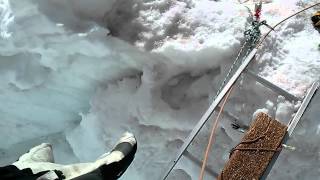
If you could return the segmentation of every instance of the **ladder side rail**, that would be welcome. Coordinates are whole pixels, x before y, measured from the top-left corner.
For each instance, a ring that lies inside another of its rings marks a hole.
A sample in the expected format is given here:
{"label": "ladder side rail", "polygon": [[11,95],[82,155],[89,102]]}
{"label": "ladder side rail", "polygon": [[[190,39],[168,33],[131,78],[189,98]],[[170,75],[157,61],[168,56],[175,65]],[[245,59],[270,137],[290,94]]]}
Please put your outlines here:
{"label": "ladder side rail", "polygon": [[[305,97],[301,105],[293,119],[288,125],[287,133],[282,142],[282,144],[284,144],[288,141],[294,130],[297,124],[305,111],[307,107],[311,101],[312,98],[316,92],[319,86],[319,82],[315,82],[311,87]],[[261,180],[266,180],[268,175],[269,175],[277,159],[278,159],[281,152],[282,151],[277,151],[279,152],[276,152],[271,161],[267,167],[266,170],[261,178]]]}
{"label": "ladder side rail", "polygon": [[314,82],[306,95],[301,105],[296,113],[294,117],[290,123],[288,125],[288,134],[290,138],[294,130],[300,119],[304,113],[308,106],[311,101],[312,98],[319,87],[319,82]]}

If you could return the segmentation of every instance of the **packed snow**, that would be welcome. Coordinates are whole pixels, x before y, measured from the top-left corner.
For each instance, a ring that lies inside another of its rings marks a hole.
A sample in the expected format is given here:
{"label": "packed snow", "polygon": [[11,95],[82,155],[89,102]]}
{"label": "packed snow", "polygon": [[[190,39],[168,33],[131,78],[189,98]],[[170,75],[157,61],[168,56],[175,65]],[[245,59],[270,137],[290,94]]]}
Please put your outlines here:
{"label": "packed snow", "polygon": [[[254,2],[250,1],[242,4],[234,0],[211,1],[207,0],[67,0],[0,0],[0,57],[0,101],[0,166],[11,163],[33,146],[46,142],[53,144],[55,162],[63,164],[91,161],[111,149],[123,132],[129,131],[136,135],[138,143],[138,149],[135,160],[121,179],[133,180],[156,179],[161,177],[180,146],[211,102],[244,40],[243,34],[248,18],[248,10],[245,5],[253,10]],[[320,52],[318,48],[320,41],[320,35],[312,26],[310,18],[316,7],[291,19],[280,26],[266,39],[255,61],[250,67],[256,73],[298,97],[302,98],[313,82],[319,80],[320,66]],[[240,140],[242,134],[231,128],[230,124],[237,118],[238,123],[248,125],[255,113],[262,111],[284,122],[289,121],[299,104],[287,101],[281,96],[257,83],[251,77],[243,76],[233,92],[226,109],[233,116],[224,116],[219,128],[213,156],[208,166],[218,172],[228,158],[229,149]],[[263,5],[262,18],[272,25],[300,9],[316,2],[309,0],[267,0]],[[181,160],[171,179],[197,179],[200,169],[185,158]],[[189,149],[194,156],[202,158],[210,127],[209,122]],[[278,172],[273,172],[273,179],[283,179]],[[312,179],[319,176],[305,174],[304,179]],[[300,171],[290,172],[295,180]],[[318,136],[310,136],[311,142],[315,142]],[[268,28],[263,26],[262,33],[268,32]],[[319,127],[319,122],[313,122],[315,127]],[[319,162],[313,162],[315,167],[319,167]],[[311,154],[315,152],[300,152]]]}

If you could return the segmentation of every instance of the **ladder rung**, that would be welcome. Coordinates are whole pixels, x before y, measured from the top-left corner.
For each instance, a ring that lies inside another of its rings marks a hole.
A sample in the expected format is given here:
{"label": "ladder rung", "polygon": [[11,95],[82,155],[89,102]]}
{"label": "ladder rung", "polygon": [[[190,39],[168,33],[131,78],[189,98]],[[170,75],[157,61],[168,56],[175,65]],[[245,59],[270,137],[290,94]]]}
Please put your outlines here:
{"label": "ladder rung", "polygon": [[258,75],[257,75],[251,71],[250,70],[246,70],[245,72],[252,77],[258,82],[274,91],[280,94],[281,95],[283,95],[287,100],[291,101],[294,100],[292,101],[297,101],[301,100],[301,99],[295,96],[283,89],[279,87],[267,80]]}

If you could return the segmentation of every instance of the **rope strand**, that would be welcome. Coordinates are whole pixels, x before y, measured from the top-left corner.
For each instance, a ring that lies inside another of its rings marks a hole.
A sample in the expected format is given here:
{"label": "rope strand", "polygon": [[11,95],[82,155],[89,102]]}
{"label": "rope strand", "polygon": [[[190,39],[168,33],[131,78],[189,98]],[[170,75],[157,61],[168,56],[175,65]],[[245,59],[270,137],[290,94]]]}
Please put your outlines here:
{"label": "rope strand", "polygon": [[220,117],[221,114],[228,99],[231,94],[233,87],[233,85],[229,90],[225,97],[222,105],[219,111],[218,115],[215,120],[214,125],[213,125],[209,140],[208,141],[208,142],[202,165],[200,174],[199,179],[199,180],[203,180],[204,176],[205,169],[207,162],[209,153],[211,149],[212,145],[214,142],[214,137],[217,127]]}

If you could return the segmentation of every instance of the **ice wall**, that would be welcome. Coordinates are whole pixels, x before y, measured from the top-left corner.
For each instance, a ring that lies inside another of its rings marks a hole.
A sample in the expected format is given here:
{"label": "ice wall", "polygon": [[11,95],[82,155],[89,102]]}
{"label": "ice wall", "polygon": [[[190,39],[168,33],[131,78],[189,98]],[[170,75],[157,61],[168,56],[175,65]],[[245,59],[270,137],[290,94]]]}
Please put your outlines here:
{"label": "ice wall", "polygon": [[[68,129],[78,125],[81,120],[80,113],[87,113],[90,107],[89,101],[98,86],[114,79],[133,74],[141,67],[143,62],[151,57],[116,39],[106,37],[108,30],[91,24],[86,31],[75,30],[68,27],[71,23],[64,26],[63,22],[49,20],[49,16],[42,13],[44,5],[33,1],[25,1],[21,2],[13,1],[11,5],[3,8],[8,12],[12,11],[13,22],[9,24],[7,33],[11,33],[11,37],[1,38],[1,96],[2,101],[1,106],[2,117],[1,122],[1,148],[5,149],[17,143],[54,133],[68,131]],[[87,23],[79,21],[79,26]],[[61,18],[68,15],[61,13]]]}
{"label": "ice wall", "polygon": [[[111,148],[120,134],[127,130],[134,132],[139,142],[139,152],[133,166],[128,172],[129,176],[135,176],[139,179],[144,179],[160,171],[172,157],[174,151],[188,133],[207,105],[209,96],[215,89],[211,81],[221,72],[218,64],[226,59],[226,63],[230,63],[230,52],[240,44],[237,39],[228,47],[207,47],[200,51],[176,51],[168,49],[168,53],[154,53],[144,52],[122,41],[107,35],[109,30],[99,26],[101,13],[93,14],[88,13],[85,2],[45,1],[13,1],[4,8],[14,20],[7,27],[11,37],[1,39],[1,93],[2,102],[0,107],[2,113],[0,138],[2,157],[1,165],[17,159],[16,158],[31,146],[45,140],[56,146],[55,155],[69,158],[56,158],[57,162],[64,163],[93,160],[101,154]],[[112,1],[104,4],[106,13],[110,8]],[[96,1],[98,6],[105,2]],[[216,58],[212,59],[215,54]]]}

